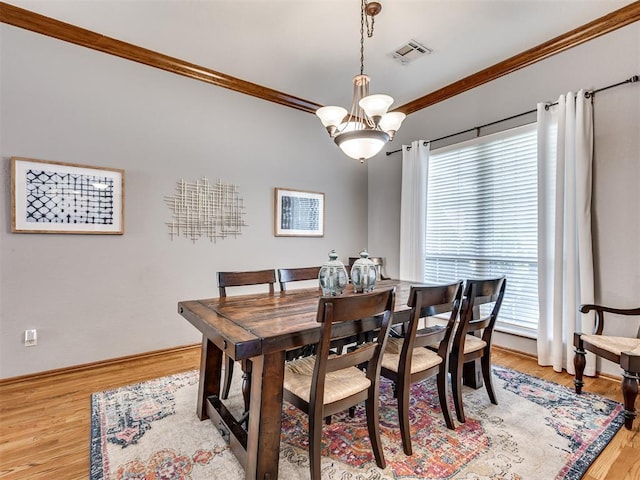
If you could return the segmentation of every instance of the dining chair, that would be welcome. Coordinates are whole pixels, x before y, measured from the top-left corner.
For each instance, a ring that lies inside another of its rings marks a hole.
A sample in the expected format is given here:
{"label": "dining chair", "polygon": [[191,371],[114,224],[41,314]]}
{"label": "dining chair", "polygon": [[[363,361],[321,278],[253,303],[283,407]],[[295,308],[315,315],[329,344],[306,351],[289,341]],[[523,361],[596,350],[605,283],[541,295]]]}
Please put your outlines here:
{"label": "dining chair", "polygon": [[[381,376],[394,381],[394,393],[398,400],[399,422],[404,453],[412,456],[412,449],[409,416],[409,401],[411,384],[436,376],[440,405],[448,429],[455,429],[448,404],[448,390],[449,354],[462,296],[462,281],[454,283],[438,286],[412,286],[409,295],[408,305],[411,309],[410,318],[403,338],[389,337],[381,365]],[[446,325],[434,325],[418,330],[419,319],[446,314]],[[431,345],[437,345],[437,352],[424,348]]]}
{"label": "dining chair", "polygon": [[[258,285],[267,284],[269,290],[269,294],[273,295],[275,291],[274,287],[276,280],[275,269],[268,269],[268,270],[232,272],[218,272],[218,288],[220,297],[227,297],[227,287],[236,287]],[[222,399],[227,399],[231,385],[234,366],[234,362],[229,356],[225,355],[225,368],[221,396]],[[250,368],[246,363],[242,370]],[[245,403],[246,410],[248,410],[248,405],[246,400]]]}
{"label": "dining chair", "polygon": [[289,268],[278,269],[278,280],[281,291],[287,291],[287,283],[298,281],[314,280],[318,281],[319,274],[321,266],[315,267]]}
{"label": "dining chair", "polygon": [[595,310],[595,328],[593,334],[575,332],[574,337],[575,357],[574,355],[575,377],[574,383],[576,393],[580,394],[584,385],[583,376],[586,363],[586,352],[588,351],[619,365],[623,371],[621,387],[624,401],[624,415],[625,427],[631,431],[636,414],[635,409],[635,402],[638,392],[638,382],[640,378],[640,327],[636,338],[604,335],[604,322],[605,312],[609,314],[608,318],[620,322],[637,321],[640,316],[640,308],[622,309],[599,305],[589,304],[582,304],[579,311],[585,314]]}
{"label": "dining chair", "polygon": [[[386,280],[390,278],[383,274],[384,266],[384,261],[383,257],[373,257],[369,256],[368,259],[372,261],[376,267],[377,273],[377,280]],[[349,257],[348,262],[348,269],[349,275],[352,268],[356,260],[357,260],[361,257]]]}
{"label": "dining chair", "polygon": [[498,278],[466,281],[459,320],[452,346],[450,357],[450,367],[453,397],[457,418],[461,423],[465,423],[465,418],[462,397],[462,378],[464,364],[480,359],[483,379],[491,402],[497,405],[497,400],[492,382],[491,369],[491,347],[492,335],[504,296],[507,279],[503,276]]}
{"label": "dining chair", "polygon": [[[320,297],[316,319],[321,325],[320,338],[316,346],[316,355],[285,363],[284,386],[284,399],[308,415],[309,453],[311,480],[320,480],[322,430],[324,418],[365,402],[368,432],[377,466],[385,469],[385,461],[380,438],[378,405],[380,364],[392,319],[395,300],[395,288],[359,295]],[[342,355],[331,354],[330,344],[352,326],[364,331],[377,330],[376,340]],[[359,367],[366,364],[365,372]],[[372,317],[378,318],[376,322],[371,321]]]}
{"label": "dining chair", "polygon": [[[314,280],[318,282],[321,266],[315,267],[303,267],[278,269],[277,274],[281,292],[282,291],[287,291],[287,283],[302,281],[307,281]],[[287,351],[286,356],[287,361],[292,360],[296,358],[310,355],[314,353],[314,345],[308,345],[293,350]],[[316,283],[319,289],[319,283]]]}
{"label": "dining chair", "polygon": [[[297,281],[318,280],[321,266],[311,267],[292,268],[278,269],[278,280],[281,291],[287,291],[287,283]],[[362,337],[358,335],[347,339],[341,339],[333,342],[332,347],[337,353],[341,354],[346,346],[356,343]],[[315,346],[311,345],[287,352],[287,361],[302,356],[306,356],[314,352]],[[328,423],[330,423],[330,417],[327,417]]]}
{"label": "dining chair", "polygon": [[[278,279],[281,291],[287,291],[286,284],[295,281],[318,280],[319,272],[322,266],[316,267],[308,267],[284,269],[278,269]],[[286,357],[287,360],[292,360],[296,358],[312,354],[315,350],[315,345],[309,345],[294,350],[288,351]],[[340,355],[346,346],[359,342],[360,336],[355,336],[350,338],[337,340],[332,343],[332,348]],[[327,423],[330,423],[330,417],[327,417]]]}

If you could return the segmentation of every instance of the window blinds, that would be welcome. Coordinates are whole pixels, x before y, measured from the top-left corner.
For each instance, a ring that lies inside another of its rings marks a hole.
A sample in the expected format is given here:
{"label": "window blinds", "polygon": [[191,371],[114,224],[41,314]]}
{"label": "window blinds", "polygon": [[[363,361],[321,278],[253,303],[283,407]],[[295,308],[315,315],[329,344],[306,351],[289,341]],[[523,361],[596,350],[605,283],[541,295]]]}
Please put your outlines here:
{"label": "window blinds", "polygon": [[470,278],[507,277],[507,289],[497,322],[504,328],[528,335],[535,335],[538,321],[537,276],[537,150],[536,126],[532,124],[435,150],[430,154],[428,177],[425,262],[426,282],[438,283]]}

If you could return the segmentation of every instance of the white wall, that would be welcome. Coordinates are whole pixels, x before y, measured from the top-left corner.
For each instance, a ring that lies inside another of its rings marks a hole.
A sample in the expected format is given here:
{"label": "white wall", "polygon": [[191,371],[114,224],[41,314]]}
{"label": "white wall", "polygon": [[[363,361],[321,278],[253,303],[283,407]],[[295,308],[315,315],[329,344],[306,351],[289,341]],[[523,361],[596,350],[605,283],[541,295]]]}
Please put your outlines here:
{"label": "white wall", "polygon": [[[389,150],[395,149],[416,139],[431,140],[534,109],[537,102],[556,100],[560,94],[581,89],[595,89],[622,81],[640,73],[640,22],[628,26],[423,110],[409,116]],[[595,99],[594,197],[593,201],[596,280],[596,300],[613,306],[630,307],[640,305],[640,188],[640,84],[635,83],[599,93]],[[386,257],[388,273],[397,277],[399,258],[399,223],[401,172],[401,152],[388,157],[381,155],[369,162],[369,249],[377,255]],[[495,342],[522,350],[536,352],[533,342],[502,335]],[[636,335],[637,325],[612,330],[616,333]]]}
{"label": "white wall", "polygon": [[[327,259],[327,252],[334,247],[345,261],[367,244],[367,168],[345,158],[328,138],[315,116],[2,24],[0,28],[1,55],[0,98],[0,199],[0,379],[196,342],[201,339],[195,328],[177,314],[177,301],[217,296],[216,271],[320,265]],[[10,229],[10,160],[14,156],[118,168],[126,170],[126,227],[124,235],[11,234]],[[174,194],[177,179],[193,181],[202,177],[237,184],[246,205],[246,227],[241,236],[212,243],[204,239],[194,243],[185,238],[171,240],[165,223],[172,217],[163,197]],[[326,193],[326,225],[324,238],[286,238],[273,236],[273,187],[289,187]],[[26,348],[22,343],[23,331],[38,328],[39,346]]]}
{"label": "white wall", "polygon": [[[367,168],[345,159],[321,130],[314,116],[11,27],[0,25],[0,199],[0,379],[200,341],[197,332],[175,312],[177,300],[216,296],[215,271],[223,270],[312,265],[323,262],[329,249],[336,248],[344,260],[367,245],[372,255],[386,257],[388,275],[397,276],[400,187],[400,154],[374,157]],[[640,73],[640,24],[634,24],[409,116],[389,150],[415,139],[431,139],[532,109],[538,101],[553,100],[566,91],[604,86]],[[640,284],[639,182],[640,178],[640,85],[631,85],[604,92],[596,97],[596,139],[594,213],[598,300],[621,306],[637,303]],[[122,236],[10,234],[10,184],[9,159],[12,155],[126,169],[126,233]],[[247,206],[247,227],[241,237],[212,242],[169,239],[165,222],[171,218],[163,196],[173,194],[177,179],[194,180],[203,176],[237,184]],[[273,188],[279,186],[326,192],[326,233],[322,239],[275,238],[272,234]],[[38,347],[25,348],[22,344],[23,331],[37,327],[40,337]],[[532,351],[531,343],[502,336],[497,343]]]}

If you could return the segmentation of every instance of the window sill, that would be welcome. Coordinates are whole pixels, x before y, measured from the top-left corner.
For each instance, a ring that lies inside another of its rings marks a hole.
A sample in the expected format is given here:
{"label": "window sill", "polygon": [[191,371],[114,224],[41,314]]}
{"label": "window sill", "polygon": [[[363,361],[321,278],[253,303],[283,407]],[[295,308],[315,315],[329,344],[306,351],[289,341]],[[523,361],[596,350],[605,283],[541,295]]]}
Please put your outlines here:
{"label": "window sill", "polygon": [[537,340],[537,331],[533,329],[514,325],[502,324],[497,323],[494,329],[495,331],[534,340]]}

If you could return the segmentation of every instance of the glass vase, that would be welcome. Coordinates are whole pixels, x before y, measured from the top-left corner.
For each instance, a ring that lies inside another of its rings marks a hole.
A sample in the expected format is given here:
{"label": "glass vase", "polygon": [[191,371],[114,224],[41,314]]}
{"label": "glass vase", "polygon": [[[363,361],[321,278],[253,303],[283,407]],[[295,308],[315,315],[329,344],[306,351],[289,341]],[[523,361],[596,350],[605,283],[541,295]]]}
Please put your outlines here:
{"label": "glass vase", "polygon": [[368,251],[364,250],[360,252],[360,258],[354,262],[350,272],[351,282],[354,288],[354,292],[359,293],[364,293],[373,291],[377,280],[377,267],[369,258]]}
{"label": "glass vase", "polygon": [[319,274],[319,282],[323,295],[328,295],[333,296],[342,294],[348,283],[348,277],[346,269],[343,263],[338,260],[338,256],[335,250],[331,250],[329,253],[329,261],[322,265]]}

